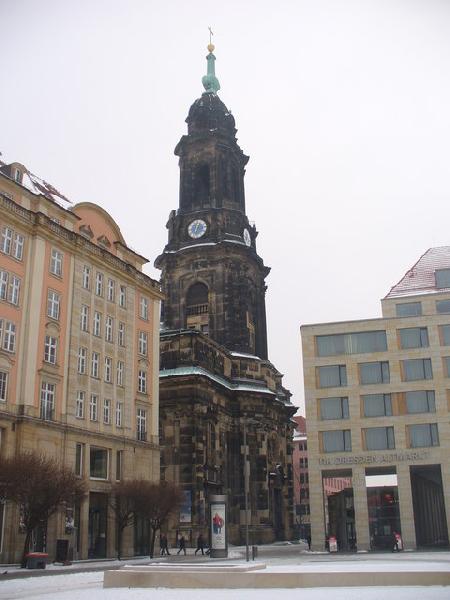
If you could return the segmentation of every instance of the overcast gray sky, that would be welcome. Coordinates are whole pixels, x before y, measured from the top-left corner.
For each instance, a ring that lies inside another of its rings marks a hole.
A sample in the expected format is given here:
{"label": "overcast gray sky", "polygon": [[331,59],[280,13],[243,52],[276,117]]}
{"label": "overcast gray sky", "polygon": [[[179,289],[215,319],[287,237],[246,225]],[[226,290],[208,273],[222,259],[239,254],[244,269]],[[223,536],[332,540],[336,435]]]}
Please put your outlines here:
{"label": "overcast gray sky", "polygon": [[167,242],[165,224],[170,210],[178,206],[178,164],[172,150],[186,130],[185,120],[190,104],[202,94],[201,78],[205,71],[209,24],[215,33],[216,72],[222,87],[219,95],[236,118],[240,146],[250,157],[246,177],[247,214],[259,229],[258,252],[269,266],[267,303],[270,359],[285,376],[285,384],[294,393],[293,402],[303,406],[299,324],[380,316],[379,300],[428,247],[449,244],[450,156],[450,2],[445,0],[266,0],[214,2],[170,0],[0,0],[0,62],[2,81],[0,100],[0,149],[6,162],[20,161],[75,202],[96,201],[116,219],[128,243],[151,260],[145,272],[158,278],[152,262]]}

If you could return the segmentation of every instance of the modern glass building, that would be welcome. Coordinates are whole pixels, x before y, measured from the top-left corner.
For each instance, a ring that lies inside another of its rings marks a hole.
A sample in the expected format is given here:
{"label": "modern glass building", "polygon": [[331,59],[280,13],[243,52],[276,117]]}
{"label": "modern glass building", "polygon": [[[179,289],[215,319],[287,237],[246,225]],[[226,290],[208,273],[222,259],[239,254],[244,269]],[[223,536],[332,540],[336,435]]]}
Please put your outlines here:
{"label": "modern glass building", "polygon": [[336,537],[338,550],[374,550],[390,548],[395,534],[400,534],[405,548],[449,546],[450,519],[450,247],[439,247],[428,250],[382,300],[382,318],[301,326],[302,336],[308,444],[312,548],[319,549],[326,547],[330,537]]}

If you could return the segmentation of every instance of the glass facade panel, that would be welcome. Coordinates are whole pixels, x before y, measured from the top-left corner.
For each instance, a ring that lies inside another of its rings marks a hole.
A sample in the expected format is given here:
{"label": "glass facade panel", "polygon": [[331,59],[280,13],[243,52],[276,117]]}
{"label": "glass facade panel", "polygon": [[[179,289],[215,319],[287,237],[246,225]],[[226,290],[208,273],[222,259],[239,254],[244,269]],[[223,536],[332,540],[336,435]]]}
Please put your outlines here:
{"label": "glass facade panel", "polygon": [[432,370],[431,359],[427,358],[428,359],[414,359],[406,360],[402,361],[403,365],[403,372],[405,381],[409,381],[431,379],[433,378]]}
{"label": "glass facade panel", "polygon": [[333,397],[329,398],[320,399],[320,412],[322,420],[343,419],[349,419],[348,397]]}
{"label": "glass facade panel", "polygon": [[360,383],[365,384],[390,383],[390,377],[389,362],[382,362],[375,362],[361,363],[359,364],[360,378]]}
{"label": "glass facade panel", "polygon": [[404,349],[425,347],[429,347],[429,344],[427,328],[413,327],[415,328],[407,328],[399,330],[401,348]]}
{"label": "glass facade panel", "polygon": [[362,396],[363,402],[363,411],[365,417],[392,416],[392,403],[390,394],[370,394]]}
{"label": "glass facade panel", "polygon": [[395,448],[394,431],[393,427],[377,427],[373,428],[369,428],[365,430],[365,441],[367,450],[378,450],[391,449]]}
{"label": "glass facade panel", "polygon": [[434,391],[424,391],[415,391],[405,392],[407,410],[408,414],[435,412],[435,395]]}
{"label": "glass facade panel", "polygon": [[422,306],[420,302],[411,302],[407,303],[402,303],[396,304],[396,316],[401,317],[414,316],[418,316],[422,315]]}
{"label": "glass facade panel", "polygon": [[425,447],[438,446],[439,442],[438,429],[437,424],[433,423],[431,424],[418,424],[409,426],[409,433],[410,443],[411,447]]}
{"label": "glass facade panel", "polygon": [[318,375],[319,385],[321,388],[347,386],[347,380],[346,365],[333,365],[329,366],[318,367]]}
{"label": "glass facade panel", "polygon": [[322,432],[322,436],[323,448],[324,452],[330,452],[351,451],[351,434],[350,430],[340,430],[336,431],[328,431]]}
{"label": "glass facade panel", "polygon": [[352,354],[374,352],[387,351],[386,331],[370,331],[368,332],[362,332],[343,334],[325,335],[316,337],[317,347],[318,356],[330,356],[342,354]]}
{"label": "glass facade panel", "polygon": [[436,309],[439,314],[446,314],[450,313],[450,300],[443,300],[441,301],[436,301]]}
{"label": "glass facade panel", "polygon": [[450,269],[440,269],[435,271],[435,275],[436,285],[437,288],[450,288]]}

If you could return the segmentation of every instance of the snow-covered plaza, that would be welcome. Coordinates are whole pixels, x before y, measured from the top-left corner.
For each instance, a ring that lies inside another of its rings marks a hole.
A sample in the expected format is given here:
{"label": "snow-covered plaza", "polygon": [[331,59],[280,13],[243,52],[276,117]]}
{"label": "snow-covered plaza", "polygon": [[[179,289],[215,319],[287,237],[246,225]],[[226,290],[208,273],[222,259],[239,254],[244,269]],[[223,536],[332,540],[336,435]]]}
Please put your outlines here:
{"label": "snow-covered plaza", "polygon": [[[307,594],[309,600],[319,600],[331,597],[335,600],[358,600],[363,596],[365,600],[377,600],[385,595],[395,594],[395,600],[447,600],[450,596],[450,586],[442,586],[348,587],[322,587],[295,589],[181,589],[155,588],[149,589],[103,588],[103,570],[79,572],[82,568],[90,569],[97,568],[114,569],[126,562],[111,561],[106,563],[73,564],[72,571],[51,565],[45,573],[40,572],[38,578],[30,572],[21,572],[19,578],[0,580],[0,600],[57,600],[84,600],[88,597],[97,599],[120,600],[146,600],[151,596],[152,600],[168,600],[181,597],[185,600],[206,600],[212,597],[216,600],[244,599],[249,600],[272,600],[276,594],[277,600],[287,600]],[[269,572],[278,573],[282,570],[286,572],[323,572],[325,581],[326,573],[349,571],[375,571],[380,572],[405,571],[450,572],[450,552],[346,555],[333,555],[318,553],[296,552],[294,548],[275,548],[261,557]],[[235,558],[233,564],[246,563],[241,558]],[[5,569],[9,575],[14,574],[17,569]],[[149,559],[142,559],[139,564],[147,564]],[[187,560],[192,561],[193,557],[188,555]],[[175,556],[170,562],[178,562]],[[125,561],[134,564],[138,561]],[[198,564],[203,563],[199,557]],[[236,557],[240,554],[234,551]]]}

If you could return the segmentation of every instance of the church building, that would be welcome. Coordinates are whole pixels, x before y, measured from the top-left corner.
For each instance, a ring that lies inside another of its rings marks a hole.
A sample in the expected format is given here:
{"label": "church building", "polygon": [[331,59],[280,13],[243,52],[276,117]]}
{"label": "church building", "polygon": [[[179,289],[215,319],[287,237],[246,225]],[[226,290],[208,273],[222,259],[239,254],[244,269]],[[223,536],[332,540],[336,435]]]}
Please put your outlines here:
{"label": "church building", "polygon": [[[207,73],[202,80],[205,91],[191,106],[187,119],[188,130],[175,148],[180,168],[179,208],[171,211],[167,225],[169,241],[154,265],[162,271],[161,281],[166,297],[163,307],[160,355],[160,422],[162,479],[178,482],[184,492],[184,503],[169,532],[173,537],[183,534],[188,541],[207,531],[210,494],[228,494],[228,534],[230,543],[243,543],[248,523],[251,543],[261,543],[291,537],[293,521],[292,452],[293,415],[297,408],[290,403],[290,392],[283,387],[281,374],[268,359],[265,301],[266,278],[270,270],[256,252],[257,229],[248,220],[245,207],[244,175],[248,158],[237,144],[234,118],[217,94],[220,86],[215,74],[214,46],[210,43],[207,58]],[[250,470],[246,486],[244,473],[246,461]]]}

